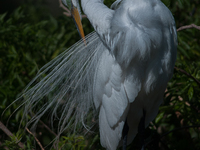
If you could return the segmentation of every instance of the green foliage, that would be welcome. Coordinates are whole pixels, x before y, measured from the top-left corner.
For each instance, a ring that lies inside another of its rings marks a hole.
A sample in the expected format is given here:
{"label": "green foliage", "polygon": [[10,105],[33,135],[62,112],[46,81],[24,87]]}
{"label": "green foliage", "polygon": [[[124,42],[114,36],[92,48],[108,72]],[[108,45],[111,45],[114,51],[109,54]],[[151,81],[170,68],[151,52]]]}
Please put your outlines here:
{"label": "green foliage", "polygon": [[[4,14],[0,14],[0,82],[0,114],[3,114],[1,121],[5,123],[8,121],[7,127],[14,132],[18,130],[19,124],[24,111],[18,110],[13,116],[12,113],[20,106],[16,103],[14,103],[3,113],[3,112],[17,97],[22,91],[25,87],[36,74],[41,67],[59,54],[68,47],[73,44],[80,39],[79,35],[72,19],[67,17],[63,16],[56,18],[56,19],[49,14],[41,8],[26,5],[18,8],[9,17],[6,13]],[[28,147],[32,147],[34,142],[29,137],[25,137],[24,141],[27,141]],[[4,138],[8,140],[5,142],[6,146],[14,147],[13,143],[17,143],[12,139],[9,142],[9,138]],[[49,142],[53,140],[52,135],[47,134],[51,139],[46,138]],[[4,135],[6,137],[2,131],[0,129],[0,135]],[[2,141],[2,136],[0,136],[0,141]],[[11,116],[10,120],[7,119]]]}
{"label": "green foliage", "polygon": [[84,137],[82,136],[77,136],[73,135],[71,136],[67,136],[69,137],[64,136],[60,138],[62,139],[59,141],[59,149],[64,149],[62,150],[69,149],[76,150],[80,150],[84,149],[86,145],[84,139]]}
{"label": "green foliage", "polygon": [[5,108],[21,91],[34,76],[41,67],[50,60],[57,56],[61,52],[63,51],[65,46],[70,45],[79,39],[79,35],[77,33],[74,25],[70,18],[63,17],[56,19],[51,16],[44,20],[42,19],[38,23],[31,19],[33,14],[26,14],[23,8],[19,7],[7,20],[5,18],[6,14],[0,15],[0,35],[1,33],[0,40],[0,83],[1,81],[0,89],[1,109],[5,109]]}
{"label": "green foliage", "polygon": [[[0,114],[2,114],[6,107],[10,105],[17,97],[41,67],[71,45],[80,39],[79,35],[71,18],[63,16],[56,18],[52,17],[44,7],[40,3],[34,6],[28,5],[21,6],[17,9],[9,16],[6,14],[0,14]],[[160,109],[157,117],[149,126],[146,130],[146,149],[175,149],[179,150],[194,149],[200,149],[200,98],[200,86],[197,81],[200,81],[200,31],[193,28],[184,30],[178,32],[178,55],[173,77],[169,83],[165,95],[165,99]],[[185,25],[193,24],[200,25],[200,4],[199,0],[162,0],[168,6],[175,18],[176,22],[178,28]],[[0,130],[0,139],[1,143],[0,148],[19,149],[16,139],[21,139],[27,149],[40,149],[33,136],[26,132],[26,136],[23,136],[18,128],[20,125],[20,120],[23,114],[23,110],[19,110],[8,120],[7,128],[16,136],[10,139],[4,132]],[[58,143],[59,149],[102,149],[99,140],[99,134],[93,134],[90,136],[84,137],[80,135],[61,136]],[[35,134],[43,146],[48,144],[56,137],[51,133],[40,123]],[[15,102],[6,110],[1,119],[4,124],[19,105]],[[87,19],[83,19],[83,26],[86,34],[93,31]],[[127,149],[138,149],[138,137],[134,141]],[[114,0],[105,0],[106,5],[110,6]],[[49,120],[44,119],[45,124],[50,125]],[[54,145],[47,146],[54,148]]]}
{"label": "green foliage", "polygon": [[[177,59],[176,66],[173,77],[169,83],[167,90],[165,94],[165,99],[163,104],[160,108],[159,114],[155,120],[154,125],[155,130],[155,126],[160,135],[158,139],[161,144],[160,148],[167,149],[179,149],[183,150],[192,149],[200,149],[200,132],[199,128],[200,124],[200,84],[198,84],[196,80],[200,81],[200,61],[199,57],[200,51],[199,52],[200,46],[200,31],[196,29],[192,28],[192,29],[183,30],[178,32],[178,54]],[[200,19],[198,14],[200,13],[200,6],[198,0],[185,1],[187,0],[171,1],[167,1],[163,0],[171,10],[176,20],[177,28],[184,25],[189,25],[193,23],[200,26]],[[174,131],[168,134],[166,134],[170,131]]]}
{"label": "green foliage", "polygon": [[0,145],[0,149],[3,149],[5,147],[9,147],[9,150],[16,150],[17,149],[21,150],[23,149],[19,147],[18,144],[22,138],[23,135],[20,129],[16,134],[16,135],[11,136],[10,139],[11,140],[5,140],[3,144],[2,142],[2,145]]}

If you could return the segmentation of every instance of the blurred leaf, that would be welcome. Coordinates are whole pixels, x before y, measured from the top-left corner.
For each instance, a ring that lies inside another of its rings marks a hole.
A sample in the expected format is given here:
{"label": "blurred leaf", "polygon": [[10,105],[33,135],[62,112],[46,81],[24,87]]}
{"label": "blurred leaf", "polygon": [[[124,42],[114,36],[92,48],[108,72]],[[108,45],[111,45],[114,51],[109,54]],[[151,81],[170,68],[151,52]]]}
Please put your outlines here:
{"label": "blurred leaf", "polygon": [[192,86],[191,86],[188,91],[188,96],[189,100],[191,100],[193,96],[194,91]]}
{"label": "blurred leaf", "polygon": [[164,112],[160,113],[159,113],[156,118],[155,121],[155,123],[157,123],[163,118],[164,114]]}

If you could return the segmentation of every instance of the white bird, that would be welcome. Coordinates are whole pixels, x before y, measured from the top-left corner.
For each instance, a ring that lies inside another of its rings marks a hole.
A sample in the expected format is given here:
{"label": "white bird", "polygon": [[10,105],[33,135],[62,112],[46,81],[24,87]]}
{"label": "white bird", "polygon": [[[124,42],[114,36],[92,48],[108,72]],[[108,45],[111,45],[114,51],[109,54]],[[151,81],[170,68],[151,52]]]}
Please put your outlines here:
{"label": "white bird", "polygon": [[[94,32],[85,37],[86,44],[81,40],[42,68],[38,74],[28,86],[24,93],[19,99],[24,98],[23,106],[25,105],[24,115],[30,112],[36,112],[29,122],[35,125],[44,114],[52,109],[52,118],[56,118],[60,114],[58,130],[60,134],[73,123],[75,131],[77,129],[77,125],[80,121],[86,129],[90,130],[93,116],[98,116],[101,146],[109,150],[114,150],[126,143],[130,144],[138,132],[138,128],[141,126],[147,127],[150,122],[156,117],[159,107],[163,100],[163,96],[169,80],[171,79],[176,59],[177,37],[175,22],[171,13],[167,7],[159,0],[118,0],[113,3],[111,9],[104,5],[102,0],[81,0],[81,7],[94,28]],[[71,6],[73,16],[81,35],[83,36],[80,22],[81,16],[79,0],[63,0],[64,5]],[[43,78],[39,82],[35,83],[39,78]],[[33,84],[33,88],[28,88]],[[42,107],[39,106],[42,102]],[[44,99],[46,96],[48,100]]]}

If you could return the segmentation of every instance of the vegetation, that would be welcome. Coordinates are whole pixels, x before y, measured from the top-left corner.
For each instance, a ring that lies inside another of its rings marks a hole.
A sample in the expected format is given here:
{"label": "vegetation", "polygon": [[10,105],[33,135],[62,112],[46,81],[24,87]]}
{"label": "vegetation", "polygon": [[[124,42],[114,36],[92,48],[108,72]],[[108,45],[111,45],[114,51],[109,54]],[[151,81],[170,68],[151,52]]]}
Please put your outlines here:
{"label": "vegetation", "polygon": [[[55,18],[50,15],[47,9],[39,5],[35,6],[24,4],[18,8],[10,15],[5,14],[0,14],[0,114],[4,114],[1,117],[0,128],[9,130],[13,136],[7,136],[5,131],[0,130],[0,149],[18,149],[23,146],[27,149],[41,149],[47,145],[46,149],[54,148],[56,145],[49,144],[55,137],[54,129],[53,131],[46,126],[51,126],[49,120],[45,119],[39,122],[38,128],[34,134],[27,129],[23,128],[19,129],[21,119],[24,112],[20,109],[13,114],[12,113],[20,106],[16,103],[12,103],[36,74],[38,69],[74,43],[80,39],[73,21],[70,17],[62,16]],[[180,27],[193,24],[200,25],[200,4],[199,0],[162,0],[172,12],[175,18],[178,31],[178,53],[176,65],[173,78],[169,83],[165,95],[165,100],[160,108],[158,116],[149,126],[146,130],[146,149],[151,150],[160,149],[169,150],[167,149],[185,150],[192,149],[196,150],[200,149],[200,58],[200,26],[189,26],[178,29]],[[98,131],[90,136],[76,135],[67,135],[60,137],[59,142],[57,146],[61,149],[103,149],[99,142],[99,136]],[[93,30],[87,19],[83,19],[83,27],[87,34]],[[138,137],[134,141],[129,147],[129,149],[138,149]],[[106,0],[106,3],[109,7],[114,0]],[[24,126],[23,121],[21,126]],[[5,128],[3,124],[7,126]],[[8,107],[11,103],[12,105]]]}

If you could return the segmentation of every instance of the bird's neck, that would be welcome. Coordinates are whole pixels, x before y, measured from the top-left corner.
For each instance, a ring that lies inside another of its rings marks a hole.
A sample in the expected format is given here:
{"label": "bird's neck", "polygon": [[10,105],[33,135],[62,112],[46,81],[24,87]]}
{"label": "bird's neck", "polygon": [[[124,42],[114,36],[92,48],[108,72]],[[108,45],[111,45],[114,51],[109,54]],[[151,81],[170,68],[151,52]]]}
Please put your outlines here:
{"label": "bird's neck", "polygon": [[84,12],[87,16],[87,17],[91,23],[97,33],[101,33],[101,34],[108,31],[109,28],[110,30],[110,22],[113,15],[114,11],[110,9],[105,5],[104,5],[102,0],[81,0],[81,2],[82,8]]}

